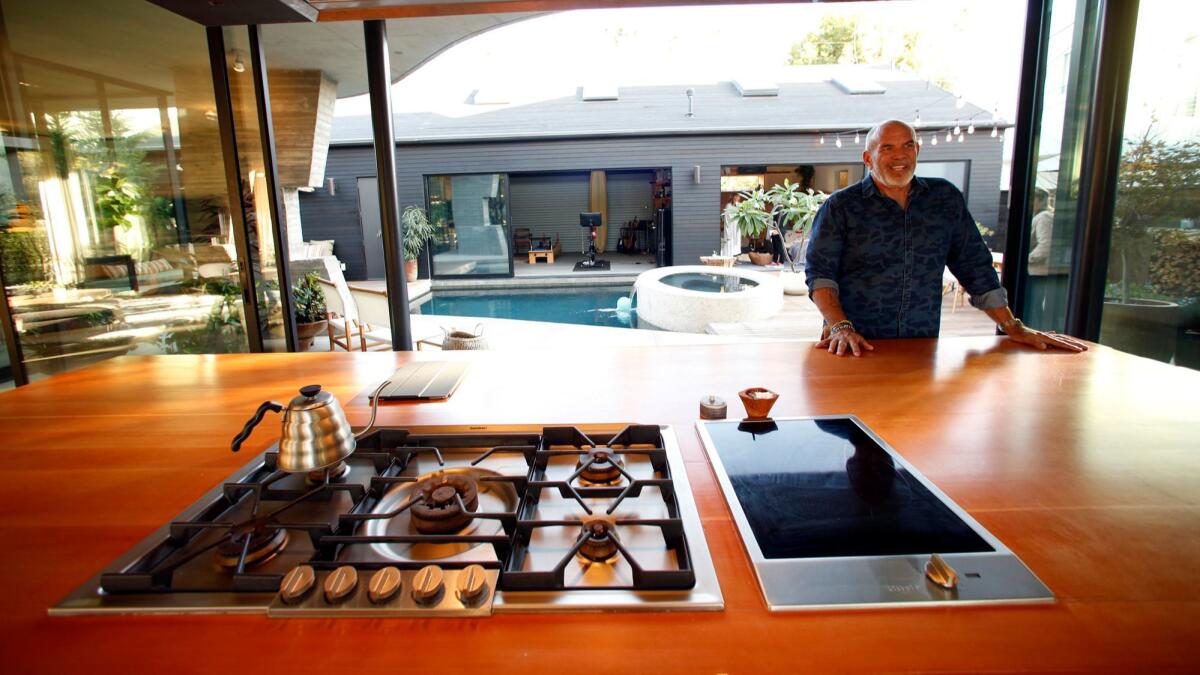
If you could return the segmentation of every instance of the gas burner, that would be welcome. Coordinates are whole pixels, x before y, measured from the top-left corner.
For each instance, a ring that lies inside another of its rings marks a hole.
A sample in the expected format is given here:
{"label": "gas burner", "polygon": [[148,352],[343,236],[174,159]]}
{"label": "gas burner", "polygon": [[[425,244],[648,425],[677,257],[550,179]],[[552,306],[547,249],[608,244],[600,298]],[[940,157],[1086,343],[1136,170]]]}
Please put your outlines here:
{"label": "gas burner", "polygon": [[264,563],[270,560],[286,546],[289,540],[288,531],[282,528],[272,529],[257,527],[239,536],[234,536],[217,547],[214,556],[216,563],[223,568],[233,569],[238,566],[247,536],[250,538],[250,546],[246,550],[245,563],[247,567]]}
{"label": "gas burner", "polygon": [[580,478],[589,483],[600,485],[618,483],[622,477],[621,470],[622,462],[618,454],[607,448],[601,447],[588,449],[585,455],[582,455],[576,465]]}
{"label": "gas burner", "polygon": [[349,474],[351,470],[350,466],[344,461],[340,461],[335,464],[326,468],[313,471],[308,473],[305,480],[305,484],[310,487],[323,484],[325,480],[326,471],[328,473],[330,483],[343,482]]}
{"label": "gas burner", "polygon": [[619,551],[616,542],[617,536],[615,523],[602,519],[595,519],[584,524],[581,536],[584,540],[579,550],[580,555],[591,562],[603,562],[612,558]]}
{"label": "gas burner", "polygon": [[[478,510],[478,488],[475,481],[465,476],[456,474],[442,474],[419,483],[413,493],[420,496],[411,508],[411,521],[415,529],[422,534],[443,534],[457,532],[470,522],[473,517],[470,513]],[[463,512],[462,504],[467,510]]]}

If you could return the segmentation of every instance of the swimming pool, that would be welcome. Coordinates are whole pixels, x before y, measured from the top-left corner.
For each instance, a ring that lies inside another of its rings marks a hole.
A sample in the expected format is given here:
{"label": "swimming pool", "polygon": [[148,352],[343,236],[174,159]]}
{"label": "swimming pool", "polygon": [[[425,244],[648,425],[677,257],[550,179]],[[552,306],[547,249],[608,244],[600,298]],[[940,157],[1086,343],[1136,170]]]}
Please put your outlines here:
{"label": "swimming pool", "polygon": [[480,291],[435,291],[430,299],[419,306],[418,313],[425,315],[450,316],[485,317],[597,326],[637,328],[635,312],[617,312],[619,298],[628,297],[630,289],[622,287],[578,289],[564,288],[542,289],[515,289],[502,292]]}

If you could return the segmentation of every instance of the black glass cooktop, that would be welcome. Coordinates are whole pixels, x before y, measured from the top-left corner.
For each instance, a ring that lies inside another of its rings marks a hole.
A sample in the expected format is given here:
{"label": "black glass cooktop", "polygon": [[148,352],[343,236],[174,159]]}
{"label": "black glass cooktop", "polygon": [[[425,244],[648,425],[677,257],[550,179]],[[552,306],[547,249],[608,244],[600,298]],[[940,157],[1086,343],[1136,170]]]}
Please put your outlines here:
{"label": "black glass cooktop", "polygon": [[886,450],[850,418],[792,419],[764,423],[712,422],[705,424],[762,553],[768,559],[779,559],[979,552],[991,552],[993,548]]}

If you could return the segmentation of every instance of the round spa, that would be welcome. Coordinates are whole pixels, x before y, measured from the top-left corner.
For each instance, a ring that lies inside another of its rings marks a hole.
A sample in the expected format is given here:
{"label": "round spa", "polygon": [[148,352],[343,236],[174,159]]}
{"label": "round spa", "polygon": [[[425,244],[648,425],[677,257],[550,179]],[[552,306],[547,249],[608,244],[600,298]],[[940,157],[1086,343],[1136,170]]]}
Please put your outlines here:
{"label": "round spa", "polygon": [[734,268],[697,265],[664,267],[641,273],[634,284],[639,325],[668,331],[704,333],[708,324],[714,323],[754,321],[767,319],[780,311],[783,303],[782,283],[772,275]]}

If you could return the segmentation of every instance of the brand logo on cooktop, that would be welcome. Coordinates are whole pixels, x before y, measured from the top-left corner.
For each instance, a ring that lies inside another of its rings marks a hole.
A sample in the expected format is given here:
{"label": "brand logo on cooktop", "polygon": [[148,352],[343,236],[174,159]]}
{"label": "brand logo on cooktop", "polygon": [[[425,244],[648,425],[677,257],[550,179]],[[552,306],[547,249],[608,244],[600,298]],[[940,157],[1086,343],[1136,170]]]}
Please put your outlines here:
{"label": "brand logo on cooktop", "polygon": [[887,592],[896,593],[916,592],[920,590],[917,585],[909,585],[889,584],[885,586]]}

